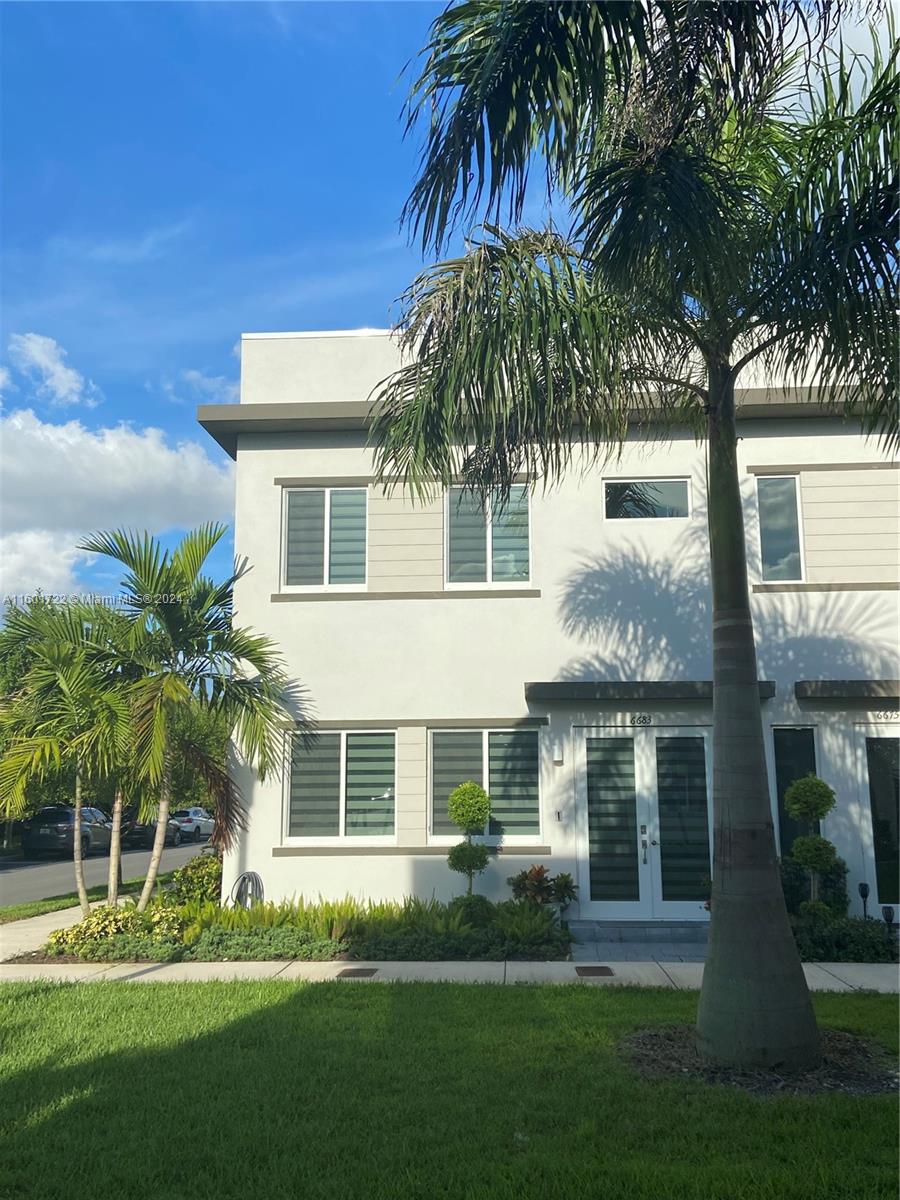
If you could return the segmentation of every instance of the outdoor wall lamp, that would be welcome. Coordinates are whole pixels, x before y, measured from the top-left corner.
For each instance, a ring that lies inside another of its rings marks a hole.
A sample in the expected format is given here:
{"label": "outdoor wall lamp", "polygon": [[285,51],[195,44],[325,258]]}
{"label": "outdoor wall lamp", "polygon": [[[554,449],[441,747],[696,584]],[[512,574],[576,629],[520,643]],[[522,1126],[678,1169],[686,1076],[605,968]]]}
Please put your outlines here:
{"label": "outdoor wall lamp", "polygon": [[858,893],[861,898],[863,907],[863,913],[864,919],[867,919],[867,902],[870,892],[870,888],[867,882],[860,882],[858,886]]}

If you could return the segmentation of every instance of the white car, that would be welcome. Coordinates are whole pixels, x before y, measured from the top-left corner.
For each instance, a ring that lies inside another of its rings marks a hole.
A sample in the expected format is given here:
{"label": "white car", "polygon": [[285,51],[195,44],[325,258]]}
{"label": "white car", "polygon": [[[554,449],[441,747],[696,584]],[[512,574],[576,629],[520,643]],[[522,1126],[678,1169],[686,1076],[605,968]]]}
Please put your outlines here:
{"label": "white car", "polygon": [[207,839],[212,833],[214,825],[214,819],[205,809],[197,807],[175,810],[170,815],[170,819],[176,823],[180,829],[182,840],[190,838],[197,842]]}

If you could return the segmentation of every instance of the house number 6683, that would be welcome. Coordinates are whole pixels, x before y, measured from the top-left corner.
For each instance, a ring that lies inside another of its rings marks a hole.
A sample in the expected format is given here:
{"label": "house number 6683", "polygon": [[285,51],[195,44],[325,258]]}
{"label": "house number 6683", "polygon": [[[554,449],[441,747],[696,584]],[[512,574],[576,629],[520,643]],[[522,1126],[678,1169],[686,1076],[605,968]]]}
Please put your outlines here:
{"label": "house number 6683", "polygon": [[632,714],[630,718],[630,724],[633,726],[641,726],[650,725],[652,722],[651,714],[643,713]]}

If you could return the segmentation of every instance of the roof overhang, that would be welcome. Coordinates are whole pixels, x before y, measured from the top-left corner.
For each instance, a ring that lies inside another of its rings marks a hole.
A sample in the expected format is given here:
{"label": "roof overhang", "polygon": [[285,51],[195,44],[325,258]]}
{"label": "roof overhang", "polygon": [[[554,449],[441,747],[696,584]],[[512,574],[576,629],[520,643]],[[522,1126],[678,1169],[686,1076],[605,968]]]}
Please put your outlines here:
{"label": "roof overhang", "polygon": [[[339,429],[362,430],[367,428],[374,405],[369,400],[320,403],[314,402],[293,402],[257,404],[224,404],[200,406],[197,411],[198,422],[232,458],[236,458],[238,437],[243,434],[300,433]],[[781,390],[776,388],[749,388],[736,391],[737,418],[744,419],[837,416],[840,412],[839,406],[819,404],[802,392]]]}
{"label": "roof overhang", "polygon": [[900,702],[900,680],[883,679],[881,680],[800,680],[795,683],[794,692],[797,700],[810,701],[876,701],[883,705],[889,701]]}
{"label": "roof overhang", "polygon": [[[699,681],[611,681],[533,682],[524,684],[526,702],[538,704],[608,703],[621,702],[663,702],[672,703],[695,702],[711,702],[713,697],[713,682],[705,680]],[[760,700],[771,699],[775,694],[775,682],[759,681]]]}

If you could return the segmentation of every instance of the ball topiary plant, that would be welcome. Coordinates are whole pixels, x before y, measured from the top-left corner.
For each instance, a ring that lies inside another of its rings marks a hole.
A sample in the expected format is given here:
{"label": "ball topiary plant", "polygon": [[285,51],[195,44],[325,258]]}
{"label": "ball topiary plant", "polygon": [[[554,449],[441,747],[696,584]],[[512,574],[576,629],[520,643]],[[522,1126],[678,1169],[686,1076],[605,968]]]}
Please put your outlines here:
{"label": "ball topiary plant", "polygon": [[811,773],[796,780],[786,789],[784,797],[785,810],[794,819],[812,824],[823,819],[834,808],[836,801],[835,793],[829,785],[815,775]]}
{"label": "ball topiary plant", "polygon": [[830,841],[818,835],[798,836],[794,841],[791,854],[792,858],[809,872],[810,880],[810,900],[814,905],[818,905],[819,885],[819,876],[834,868],[837,859],[836,848]]}
{"label": "ball topiary plant", "polygon": [[459,784],[450,794],[448,800],[448,812],[451,819],[467,837],[483,833],[490,817],[491,805],[490,798],[482,786],[470,780]]}
{"label": "ball topiary plant", "polygon": [[482,843],[475,843],[467,840],[452,846],[448,854],[448,865],[451,869],[467,876],[467,894],[472,895],[474,876],[484,871],[488,865],[490,854],[490,849]]}

